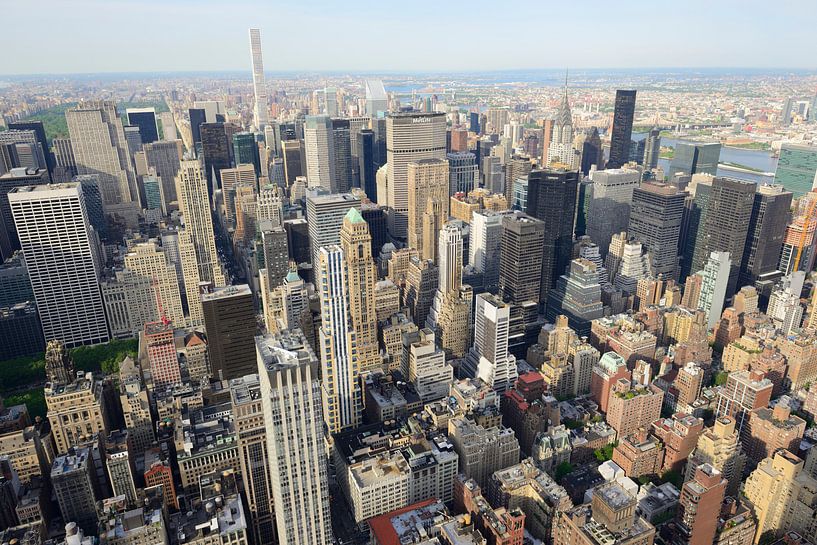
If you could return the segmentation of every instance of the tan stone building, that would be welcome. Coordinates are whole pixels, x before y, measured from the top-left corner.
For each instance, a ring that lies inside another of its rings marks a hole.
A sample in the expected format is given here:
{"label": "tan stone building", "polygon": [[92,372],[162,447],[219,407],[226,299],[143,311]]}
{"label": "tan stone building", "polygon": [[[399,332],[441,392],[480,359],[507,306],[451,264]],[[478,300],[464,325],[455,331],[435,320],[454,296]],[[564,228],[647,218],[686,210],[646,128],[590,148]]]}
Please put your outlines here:
{"label": "tan stone building", "polygon": [[437,159],[422,159],[417,161],[408,163],[407,168],[408,192],[408,244],[419,251],[421,258],[436,260],[436,246],[437,234],[447,220],[449,213],[449,166],[447,160]]}
{"label": "tan stone building", "polygon": [[753,542],[758,544],[764,535],[781,536],[783,532],[795,531],[803,535],[814,535],[817,530],[817,522],[815,510],[817,503],[817,481],[803,470],[803,461],[789,451],[781,450],[762,461],[745,482],[744,495],[752,507],[757,520],[757,531]]}
{"label": "tan stone building", "polygon": [[103,382],[95,379],[90,372],[68,384],[48,384],[45,389],[45,397],[47,408],[47,417],[50,423],[54,440],[56,454],[65,454],[70,447],[80,445],[97,434],[105,436],[109,433],[109,420],[106,405],[103,401]]}

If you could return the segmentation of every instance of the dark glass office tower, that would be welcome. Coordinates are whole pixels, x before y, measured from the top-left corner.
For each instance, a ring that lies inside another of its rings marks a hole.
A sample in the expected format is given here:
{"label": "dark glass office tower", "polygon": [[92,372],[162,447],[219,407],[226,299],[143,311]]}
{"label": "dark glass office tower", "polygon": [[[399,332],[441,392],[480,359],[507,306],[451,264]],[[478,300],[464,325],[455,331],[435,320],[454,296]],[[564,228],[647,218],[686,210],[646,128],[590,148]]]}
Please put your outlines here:
{"label": "dark glass office tower", "polygon": [[368,225],[371,238],[371,247],[373,256],[379,255],[384,245],[388,242],[387,219],[385,208],[369,204],[361,205],[361,215]]}
{"label": "dark glass office tower", "polygon": [[196,108],[191,108],[189,111],[189,115],[191,128],[192,138],[194,145],[201,142],[200,126],[206,122],[206,114],[204,109]]}
{"label": "dark glass office tower", "polygon": [[212,201],[213,190],[221,187],[220,170],[232,167],[231,143],[233,134],[238,132],[238,127],[230,123],[215,122],[217,123],[204,123],[200,125],[201,142],[205,173],[208,180],[208,190]]}
{"label": "dark glass office tower", "polygon": [[8,129],[13,130],[32,130],[35,132],[37,141],[41,145],[49,173],[52,174],[55,166],[56,166],[55,159],[50,152],[50,148],[48,144],[47,137],[42,121],[19,121],[8,123]]}
{"label": "dark glass office tower", "polygon": [[748,234],[746,240],[739,280],[740,286],[753,284],[760,276],[777,270],[787,226],[790,220],[790,212],[793,196],[792,192],[786,190],[780,185],[764,185],[758,187],[754,199]]}
{"label": "dark glass office tower", "polygon": [[379,118],[375,119],[372,119],[372,127],[374,134],[374,168],[375,172],[382,166],[387,163],[387,156],[386,145],[387,137],[386,118]]}
{"label": "dark glass office tower", "polygon": [[572,246],[577,200],[579,172],[549,169],[532,171],[528,177],[527,214],[544,222],[544,238],[539,302],[546,301],[549,290],[554,287],[558,278],[565,273],[572,255]]}
{"label": "dark glass office tower", "polygon": [[335,187],[337,192],[348,192],[352,187],[352,162],[350,132],[350,123],[348,119],[338,119],[336,118],[331,120],[332,132],[332,143],[334,147],[334,158],[335,164],[334,169],[335,179],[332,186]]}
{"label": "dark glass office tower", "polygon": [[594,127],[588,135],[582,145],[582,159],[581,170],[584,175],[588,175],[593,165],[596,165],[599,170],[603,167],[603,150],[601,140],[597,128]]}
{"label": "dark glass office tower", "polygon": [[362,129],[358,135],[358,156],[360,179],[360,186],[365,192],[368,198],[375,203],[377,202],[376,171],[374,158],[375,144],[375,136],[373,131],[368,129]]}
{"label": "dark glass office tower", "polygon": [[469,119],[469,130],[475,134],[479,134],[480,130],[480,117],[478,112],[470,112]]}
{"label": "dark glass office tower", "polygon": [[686,198],[686,193],[680,191],[674,186],[658,182],[646,182],[634,189],[627,232],[630,237],[642,243],[649,252],[651,273],[656,279],[660,273],[664,279],[677,279],[678,271],[678,246]]}
{"label": "dark glass office tower", "polygon": [[694,195],[686,198],[679,244],[680,270],[679,281],[684,284],[686,277],[698,271],[694,267],[694,258],[699,239],[703,237],[703,226],[711,195],[712,187],[711,182],[705,181],[696,183]]}
{"label": "dark glass office tower", "polygon": [[127,109],[126,113],[128,124],[139,127],[140,136],[143,144],[155,142],[159,140],[158,130],[155,111],[153,108],[138,108],[134,109]]}
{"label": "dark glass office tower", "polygon": [[703,173],[712,175],[716,175],[721,148],[721,143],[677,142],[670,165],[668,175],[670,179],[677,173],[690,174]]}
{"label": "dark glass office tower", "polygon": [[257,176],[261,176],[261,168],[259,151],[257,141],[254,133],[248,132],[241,132],[233,135],[232,140],[233,156],[235,165],[246,164],[253,164]]}
{"label": "dark glass office tower", "polygon": [[202,295],[202,306],[208,339],[208,352],[213,378],[219,380],[228,380],[250,374],[257,369],[254,338],[257,330],[253,294],[247,284],[216,288],[213,292]]}
{"label": "dark glass office tower", "polygon": [[636,90],[617,90],[616,94],[614,116],[611,137],[610,157],[606,168],[619,168],[628,162],[630,150],[636,98]]}
{"label": "dark glass office tower", "polygon": [[757,184],[753,182],[731,178],[715,177],[712,183],[711,195],[699,231],[695,246],[692,272],[702,270],[711,252],[729,252],[732,263],[726,295],[727,299],[737,291],[738,276],[743,264],[745,245],[753,209]]}

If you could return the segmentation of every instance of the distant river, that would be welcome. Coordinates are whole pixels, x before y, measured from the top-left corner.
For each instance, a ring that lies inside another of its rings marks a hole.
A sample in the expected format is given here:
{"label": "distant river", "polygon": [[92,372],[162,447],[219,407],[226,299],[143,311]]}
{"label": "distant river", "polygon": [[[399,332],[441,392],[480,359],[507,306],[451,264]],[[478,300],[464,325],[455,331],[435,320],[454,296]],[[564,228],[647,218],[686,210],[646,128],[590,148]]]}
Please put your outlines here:
{"label": "distant river", "polygon": [[[764,172],[775,173],[778,159],[768,151],[734,148],[723,146],[721,149],[719,163],[732,163],[758,169]],[[719,167],[716,175],[752,181],[759,183],[769,183],[773,182],[773,177],[751,172],[741,172]],[[661,146],[676,147],[677,139],[662,137]],[[669,172],[669,159],[660,159],[659,164],[665,171]],[[633,136],[643,138],[643,134]]]}

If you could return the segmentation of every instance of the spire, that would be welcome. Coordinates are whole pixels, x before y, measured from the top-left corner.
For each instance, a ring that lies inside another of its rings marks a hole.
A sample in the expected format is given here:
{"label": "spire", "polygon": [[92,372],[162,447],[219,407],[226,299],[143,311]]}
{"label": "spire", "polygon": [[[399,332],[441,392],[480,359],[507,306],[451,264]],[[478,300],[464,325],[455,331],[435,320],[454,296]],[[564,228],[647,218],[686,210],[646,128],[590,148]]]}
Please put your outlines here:
{"label": "spire", "polygon": [[569,125],[572,126],[572,116],[568,99],[568,72],[566,69],[565,78],[564,95],[556,119],[556,124],[562,127]]}

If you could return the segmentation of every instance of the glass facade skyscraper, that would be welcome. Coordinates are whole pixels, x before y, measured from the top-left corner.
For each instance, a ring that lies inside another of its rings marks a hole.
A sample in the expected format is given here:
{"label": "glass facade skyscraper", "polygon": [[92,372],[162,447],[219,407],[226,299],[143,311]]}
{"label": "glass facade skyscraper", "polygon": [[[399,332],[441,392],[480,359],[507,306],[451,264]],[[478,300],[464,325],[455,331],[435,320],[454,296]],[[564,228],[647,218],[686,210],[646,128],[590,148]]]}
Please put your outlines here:
{"label": "glass facade skyscraper", "polygon": [[616,90],[616,96],[610,150],[610,157],[606,168],[619,168],[628,162],[629,158],[636,98],[636,90]]}
{"label": "glass facade skyscraper", "polygon": [[787,190],[792,192],[795,198],[799,197],[811,190],[817,177],[817,147],[804,145],[787,143],[781,146],[780,155],[775,174],[775,184],[781,185]]}
{"label": "glass facade skyscraper", "polygon": [[673,158],[671,161],[669,171],[669,177],[672,178],[674,174],[680,172],[686,174],[706,173],[707,174],[716,175],[718,166],[721,148],[721,143],[709,143],[687,142],[679,141],[676,145]]}

